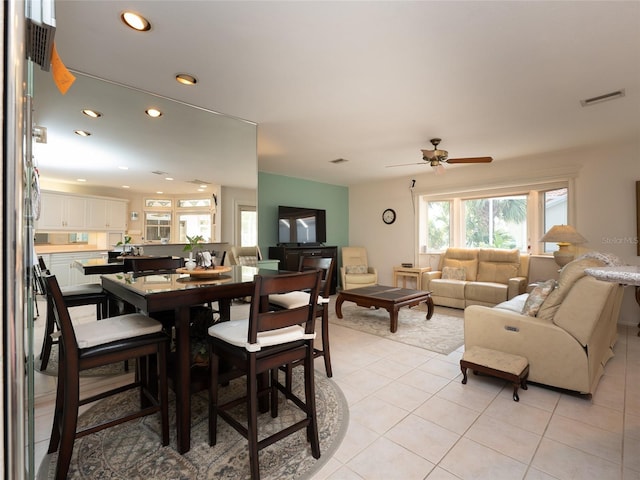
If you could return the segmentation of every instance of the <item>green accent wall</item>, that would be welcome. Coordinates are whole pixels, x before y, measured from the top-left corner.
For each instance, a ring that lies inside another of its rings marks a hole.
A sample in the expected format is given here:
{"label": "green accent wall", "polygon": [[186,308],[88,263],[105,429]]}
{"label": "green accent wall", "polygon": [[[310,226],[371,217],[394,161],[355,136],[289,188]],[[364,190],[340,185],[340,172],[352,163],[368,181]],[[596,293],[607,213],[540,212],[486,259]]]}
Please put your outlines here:
{"label": "green accent wall", "polygon": [[297,178],[258,172],[258,192],[257,196],[258,224],[258,238],[260,248],[265,258],[268,256],[268,247],[276,245],[278,241],[277,218],[277,210],[279,205],[322,209],[326,210],[327,238],[325,245],[339,247],[348,245],[349,233],[349,192],[347,187],[316,182]]}

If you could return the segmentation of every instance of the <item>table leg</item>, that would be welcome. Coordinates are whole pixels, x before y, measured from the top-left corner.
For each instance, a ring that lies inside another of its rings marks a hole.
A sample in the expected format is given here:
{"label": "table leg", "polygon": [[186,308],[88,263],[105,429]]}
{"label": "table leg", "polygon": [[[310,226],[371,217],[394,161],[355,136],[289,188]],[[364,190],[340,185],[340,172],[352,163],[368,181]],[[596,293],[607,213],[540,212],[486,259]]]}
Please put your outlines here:
{"label": "table leg", "polygon": [[427,312],[426,319],[429,320],[431,319],[434,313],[434,304],[433,300],[431,296],[429,296],[426,301],[427,306],[428,310]]}
{"label": "table leg", "polygon": [[398,326],[398,309],[394,307],[392,307],[387,310],[389,312],[390,316],[390,332],[394,334],[397,330]]}
{"label": "table leg", "polygon": [[176,319],[176,338],[177,370],[175,374],[176,418],[177,441],[178,453],[183,454],[190,450],[190,422],[191,418],[190,409],[190,362],[189,307],[180,307],[175,311]]}
{"label": "table leg", "polygon": [[[635,290],[636,296],[636,300],[639,306],[640,306],[640,286],[636,286],[636,292]],[[638,325],[638,328],[640,328],[640,322]],[[640,330],[637,335],[640,336]]]}
{"label": "table leg", "polygon": [[342,303],[343,305],[344,299],[341,295],[338,295],[335,306],[336,316],[340,319],[344,318],[343,317],[341,309]]}

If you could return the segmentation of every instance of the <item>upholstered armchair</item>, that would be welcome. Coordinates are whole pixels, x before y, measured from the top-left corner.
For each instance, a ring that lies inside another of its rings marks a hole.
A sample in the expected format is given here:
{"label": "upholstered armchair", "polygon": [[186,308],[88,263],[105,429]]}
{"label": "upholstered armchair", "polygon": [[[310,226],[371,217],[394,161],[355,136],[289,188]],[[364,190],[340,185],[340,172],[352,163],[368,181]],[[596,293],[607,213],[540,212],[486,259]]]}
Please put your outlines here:
{"label": "upholstered armchair", "polygon": [[259,260],[262,260],[262,257],[259,246],[242,247],[238,246],[231,246],[230,263],[232,265],[257,266]]}
{"label": "upholstered armchair", "polygon": [[340,268],[342,287],[344,290],[369,286],[376,285],[378,281],[377,269],[369,266],[368,262],[366,249],[363,247],[342,247],[342,265]]}

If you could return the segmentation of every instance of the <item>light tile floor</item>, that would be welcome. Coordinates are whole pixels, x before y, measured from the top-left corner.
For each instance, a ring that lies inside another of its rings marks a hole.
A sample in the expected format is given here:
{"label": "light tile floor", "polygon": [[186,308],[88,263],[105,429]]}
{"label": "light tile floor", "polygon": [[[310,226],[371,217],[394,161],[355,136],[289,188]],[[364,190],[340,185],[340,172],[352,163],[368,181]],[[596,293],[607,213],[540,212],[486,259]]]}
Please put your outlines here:
{"label": "light tile floor", "polygon": [[[619,337],[614,356],[608,363],[596,393],[590,398],[563,393],[536,385],[520,393],[520,403],[512,401],[512,387],[501,380],[471,375],[467,385],[462,385],[459,364],[463,349],[442,355],[332,324],[330,329],[333,378],[343,391],[349,404],[350,418],[346,437],[336,453],[312,480],[406,480],[417,479],[440,480],[513,480],[517,479],[536,480],[564,479],[623,480],[640,479],[640,340],[635,327],[619,326]],[[36,466],[46,453],[54,399],[55,378],[36,373]],[[100,388],[114,379],[94,378],[84,380],[84,388]],[[317,364],[319,375],[325,372],[320,357]],[[462,311],[444,309],[449,314]]]}

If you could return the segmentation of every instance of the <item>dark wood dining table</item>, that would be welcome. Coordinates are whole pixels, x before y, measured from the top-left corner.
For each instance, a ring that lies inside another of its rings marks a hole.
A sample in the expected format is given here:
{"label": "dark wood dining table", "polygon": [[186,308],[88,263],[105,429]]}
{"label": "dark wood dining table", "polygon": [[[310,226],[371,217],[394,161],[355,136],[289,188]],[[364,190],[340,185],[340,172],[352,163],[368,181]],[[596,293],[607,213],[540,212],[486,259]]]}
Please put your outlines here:
{"label": "dark wood dining table", "polygon": [[102,276],[102,286],[109,295],[153,316],[154,312],[174,310],[174,319],[176,330],[176,368],[174,374],[174,387],[176,398],[176,422],[178,451],[182,454],[190,450],[191,408],[191,360],[189,327],[190,323],[190,307],[214,301],[218,302],[221,320],[230,320],[231,300],[253,295],[254,275],[271,275],[278,274],[278,270],[268,270],[244,266],[232,266],[229,272],[208,278],[195,278],[185,274],[172,273],[168,274],[150,274],[137,276],[132,273],[108,274]]}

